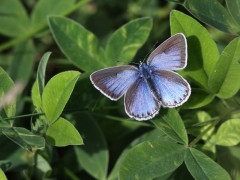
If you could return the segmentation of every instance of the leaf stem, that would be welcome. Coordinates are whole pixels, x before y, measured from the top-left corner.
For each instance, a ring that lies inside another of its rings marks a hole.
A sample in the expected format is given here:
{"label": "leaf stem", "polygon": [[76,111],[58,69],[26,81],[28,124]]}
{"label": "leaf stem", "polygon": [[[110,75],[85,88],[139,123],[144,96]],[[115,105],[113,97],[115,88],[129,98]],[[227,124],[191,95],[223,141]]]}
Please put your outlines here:
{"label": "leaf stem", "polygon": [[212,122],[217,120],[219,116],[212,118],[203,122],[200,122],[187,127],[185,128],[188,129],[196,127],[204,126],[210,124],[208,123],[212,123]]}
{"label": "leaf stem", "polygon": [[[17,37],[1,45],[0,46],[0,51],[2,51],[19,43],[33,36],[39,32],[43,30],[48,26],[47,22],[43,24],[37,28],[19,37]],[[91,1],[92,0],[84,0],[77,3],[77,4],[65,11],[66,12],[61,13],[62,16],[65,16],[73,12],[79,8],[80,7]]]}
{"label": "leaf stem", "polygon": [[41,115],[45,115],[45,113],[36,113],[32,114],[29,114],[17,116],[15,116],[7,118],[1,118],[0,121],[12,120],[15,119],[27,117],[37,116]]}
{"label": "leaf stem", "polygon": [[194,145],[200,140],[201,140],[204,135],[211,129],[215,126],[226,116],[234,110],[232,107],[231,109],[230,109],[224,113],[220,115],[216,121],[215,121],[206,129],[193,140],[188,146],[188,147],[192,147]]}

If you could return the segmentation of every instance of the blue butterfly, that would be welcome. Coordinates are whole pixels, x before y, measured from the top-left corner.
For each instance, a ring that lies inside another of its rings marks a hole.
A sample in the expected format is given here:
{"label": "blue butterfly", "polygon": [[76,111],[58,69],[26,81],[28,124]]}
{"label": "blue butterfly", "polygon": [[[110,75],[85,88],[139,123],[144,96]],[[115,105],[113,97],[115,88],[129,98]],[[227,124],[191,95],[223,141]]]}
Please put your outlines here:
{"label": "blue butterfly", "polygon": [[125,110],[128,116],[140,121],[151,119],[160,111],[160,106],[173,108],[181,105],[188,100],[191,92],[191,88],[187,81],[174,71],[172,70],[180,70],[186,67],[187,63],[187,42],[184,34],[178,33],[165,41],[154,50],[149,56],[146,63],[141,62],[138,68],[131,65],[119,66],[103,69],[95,72],[90,75],[90,80],[97,89],[110,99],[115,101],[125,95],[124,100]]}

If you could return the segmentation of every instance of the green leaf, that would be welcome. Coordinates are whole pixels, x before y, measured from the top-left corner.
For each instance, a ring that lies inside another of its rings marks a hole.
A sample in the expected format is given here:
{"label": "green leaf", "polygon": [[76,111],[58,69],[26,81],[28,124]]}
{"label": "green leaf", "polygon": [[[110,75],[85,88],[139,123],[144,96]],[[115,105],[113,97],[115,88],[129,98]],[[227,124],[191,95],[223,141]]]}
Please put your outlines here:
{"label": "green leaf", "polygon": [[9,74],[11,78],[12,78],[14,82],[21,81],[22,81],[26,84],[27,84],[32,74],[32,72],[35,60],[35,48],[32,40],[29,40],[22,42],[18,45],[16,47],[14,51],[13,57],[10,68]]}
{"label": "green leaf", "polygon": [[51,54],[51,52],[46,52],[48,53],[45,53],[40,61],[37,72],[38,92],[39,90],[40,99],[42,96],[42,95],[45,85],[45,73],[48,60]]}
{"label": "green leaf", "polygon": [[215,43],[206,29],[202,25],[192,18],[180,12],[173,10],[170,15],[171,33],[172,35],[180,32],[185,34],[187,38],[188,50],[188,65],[184,70],[186,73],[196,84],[205,89],[208,89],[208,78],[217,61],[219,57],[219,53],[217,47]]}
{"label": "green leaf", "polygon": [[240,18],[239,20],[240,14],[240,5],[239,0],[226,0],[226,2],[229,12],[231,15],[233,19],[236,23],[239,27],[240,25]]}
{"label": "green leaf", "polygon": [[25,152],[27,151],[26,150],[22,148],[5,136],[3,135],[1,135],[0,142],[0,159],[6,159],[12,162],[11,170],[12,169],[16,169],[19,167],[23,167],[27,168],[27,164],[28,158],[26,157],[30,154]]}
{"label": "green leaf", "polygon": [[137,51],[145,42],[148,37],[150,32],[152,28],[152,19],[150,18],[140,18],[135,20],[134,20],[124,25],[120,28],[114,32],[114,33],[110,38],[107,44],[106,49],[106,58],[108,66],[111,66],[116,65],[116,61],[119,60],[125,62],[130,62],[133,58]]}
{"label": "green leaf", "polygon": [[195,149],[191,148],[189,148],[186,152],[184,158],[184,160],[188,169],[192,175],[196,180],[231,180],[230,176],[229,175],[224,169],[211,159],[207,156],[201,152]]}
{"label": "green leaf", "polygon": [[24,128],[18,127],[12,127],[14,128],[10,128],[3,131],[3,134],[20,146],[25,149],[29,151],[33,151],[39,149],[43,149],[45,146],[45,141],[43,137],[36,135],[32,133],[28,130]]}
{"label": "green leaf", "polygon": [[166,174],[174,170],[182,164],[185,150],[186,150],[185,146],[179,145],[175,143],[166,141],[148,141],[140,144],[134,147],[127,155],[123,161],[120,168],[119,175],[119,179],[126,180],[126,179],[130,180],[139,179],[152,179],[159,176]]}
{"label": "green leaf", "polygon": [[[197,137],[200,134],[210,126],[213,119],[211,117],[207,112],[199,110],[188,114],[188,115],[184,117],[184,123],[188,130],[188,133]],[[213,134],[215,127],[212,128],[200,138],[207,141],[211,141],[210,140]]]}
{"label": "green leaf", "polygon": [[[108,180],[113,180],[117,179],[118,175],[118,172],[121,164],[123,160],[130,150],[135,146],[145,141],[154,140],[165,140],[169,137],[164,135],[166,134],[159,129],[155,129],[151,131],[144,134],[137,138],[126,148],[124,150],[119,157],[112,170],[108,177]],[[168,139],[171,141],[173,141],[170,138]]]}
{"label": "green leaf", "polygon": [[1,168],[0,171],[0,179],[3,180],[7,180],[7,178]]}
{"label": "green leaf", "polygon": [[188,139],[186,130],[182,120],[178,113],[176,109],[170,108],[162,108],[160,111],[160,115],[154,119],[150,121],[153,123],[170,137],[176,141],[180,142],[184,144],[188,144]]}
{"label": "green leaf", "polygon": [[98,124],[99,123],[96,123],[94,119],[86,113],[76,113],[72,117],[76,127],[81,133],[83,137],[84,142],[84,146],[75,146],[74,148],[77,158],[77,160],[80,164],[83,169],[89,173],[89,174],[97,179],[101,180],[105,180],[107,175],[109,157],[107,145],[102,131],[101,130]]}
{"label": "green leaf", "polygon": [[41,101],[38,85],[38,81],[35,81],[32,88],[31,95],[32,100],[34,105],[36,108],[39,113],[40,111],[42,106],[41,105]]}
{"label": "green leaf", "polygon": [[240,50],[239,52],[240,46],[240,38],[236,38],[228,44],[229,45],[225,48],[216,64],[210,75],[208,85],[209,83],[209,88],[214,92],[221,98],[229,98],[236,94],[239,89],[240,85],[239,76],[240,78],[240,66],[237,61],[239,59],[240,55]]}
{"label": "green leaf", "polygon": [[[0,97],[3,97],[14,85],[13,81],[12,80],[4,70],[0,67],[0,83],[1,81],[0,88]],[[13,101],[11,104],[4,106],[2,110],[1,111],[0,115],[3,117],[11,117],[15,115],[16,107],[16,101]]]}
{"label": "green leaf", "polygon": [[47,16],[50,15],[59,15],[67,9],[70,9],[74,4],[75,0],[51,0],[51,2],[48,1],[50,0],[40,0],[36,5],[31,15],[32,25],[32,29],[36,29],[43,25],[47,23]]}
{"label": "green leaf", "polygon": [[0,168],[5,172],[6,171],[12,166],[12,162],[8,160],[3,160],[5,161],[0,161]]}
{"label": "green leaf", "polygon": [[48,177],[51,174],[52,170],[52,169],[48,161],[43,157],[39,154],[36,154],[36,169],[35,174],[36,172],[36,177],[39,177],[40,179],[44,179]]}
{"label": "green leaf", "polygon": [[[185,0],[184,5],[186,9],[187,9],[195,16],[200,20],[207,24],[216,28],[224,32],[235,35],[240,34],[240,30],[239,28],[233,20],[229,13],[227,11],[217,0],[200,0],[202,1],[196,0]],[[231,4],[232,2],[232,0],[231,0]]]}
{"label": "green leaf", "polygon": [[190,97],[187,102],[185,102],[182,106],[181,104],[181,108],[185,108],[194,109],[202,107],[210,103],[214,99],[215,95],[213,94],[211,94],[207,91],[203,89],[197,88],[192,88]]}
{"label": "green leaf", "polygon": [[218,153],[217,151],[218,158],[218,162],[230,175],[232,179],[232,180],[236,180],[240,179],[240,144],[236,146],[226,147],[222,146],[218,146]]}
{"label": "green leaf", "polygon": [[43,108],[47,118],[50,123],[52,123],[58,119],[64,108],[72,92],[76,82],[79,77],[80,73],[76,71],[66,71],[68,72],[63,72],[56,75],[52,78],[50,79],[45,88],[43,92],[42,99]]}
{"label": "green leaf", "polygon": [[20,36],[25,33],[28,32],[29,24],[29,20],[26,12],[20,1],[14,0],[1,0],[0,13],[0,25],[1,23],[0,33],[1,33],[7,36],[13,37]]}
{"label": "green leaf", "polygon": [[60,117],[59,119],[52,124],[51,124],[46,133],[46,136],[47,142],[51,144],[52,145],[60,147],[64,146],[73,145],[82,145],[83,143],[83,141],[79,133],[75,127],[68,121],[65,119]]}
{"label": "green leaf", "polygon": [[228,120],[222,124],[221,125],[216,134],[215,141],[214,143],[218,145],[225,146],[232,146],[237,145],[240,141],[240,119],[230,119],[232,120]]}
{"label": "green leaf", "polygon": [[79,24],[67,18],[60,17],[56,16],[50,16],[48,20],[49,26],[54,38],[61,50],[67,57],[70,60],[78,67],[83,70],[87,71],[91,71],[99,69],[107,66],[107,63],[105,66],[104,54],[103,49],[99,45],[97,37],[89,31]]}

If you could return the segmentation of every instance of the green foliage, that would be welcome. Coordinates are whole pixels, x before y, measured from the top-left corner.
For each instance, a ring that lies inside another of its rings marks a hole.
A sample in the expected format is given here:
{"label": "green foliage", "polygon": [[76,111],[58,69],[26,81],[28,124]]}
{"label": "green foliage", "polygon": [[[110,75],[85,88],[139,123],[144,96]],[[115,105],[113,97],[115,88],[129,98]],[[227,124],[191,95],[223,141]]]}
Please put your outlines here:
{"label": "green foliage", "polygon": [[228,173],[220,166],[215,162],[210,159],[209,157],[197,150],[192,148],[189,148],[186,152],[184,158],[186,165],[188,169],[192,175],[195,179],[200,179],[205,180],[212,179],[227,180],[231,180],[231,179]]}
{"label": "green foliage", "polygon": [[[68,58],[70,60],[77,66],[83,70],[87,71],[91,70],[95,70],[99,68],[104,67],[103,50],[100,47],[97,39],[95,35],[90,32],[80,25],[73,21],[69,19],[61,17],[54,16],[50,16],[49,19],[49,25],[56,41],[61,49]],[[97,63],[94,61],[97,60]]]}
{"label": "green foliage", "polygon": [[[172,138],[176,141],[184,144],[188,144],[188,140],[187,133],[184,126],[183,122],[177,111],[174,109],[163,109],[162,108],[161,113],[158,117],[153,120],[151,120],[155,125],[157,127],[167,134],[168,136]],[[174,122],[173,120],[174,118]]]}
{"label": "green foliage", "polygon": [[144,43],[149,35],[149,33],[152,27],[152,19],[150,18],[140,18],[142,19],[137,19],[128,23],[117,30],[113,34],[109,39],[106,46],[106,57],[107,65],[110,66],[116,65],[116,60],[128,62],[130,62],[133,58],[136,53],[136,52]]}
{"label": "green foliage", "polygon": [[[84,142],[84,146],[79,146],[74,147],[74,152],[75,150],[77,160],[80,164],[84,170],[85,170],[90,174],[97,179],[103,180],[106,179],[107,173],[108,168],[109,154],[106,142],[103,133],[100,128],[99,126],[89,114],[85,113],[76,113],[72,116],[71,120],[82,134]],[[79,122],[79,117],[81,117],[81,122]]]}
{"label": "green foliage", "polygon": [[240,124],[240,119],[232,119],[228,120],[221,125],[216,134],[215,140],[215,144],[225,146],[232,146],[237,145],[240,141],[239,134],[240,136],[240,129],[239,122]]}
{"label": "green foliage", "polygon": [[33,151],[37,149],[41,149],[45,147],[45,141],[43,137],[35,135],[28,130],[24,128],[18,127],[12,127],[14,128],[9,128],[1,132],[3,133],[3,134],[16,143],[23,148],[29,151]]}
{"label": "green foliage", "polygon": [[0,171],[0,178],[3,180],[7,180],[7,178],[1,168]]}
{"label": "green foliage", "polygon": [[[2,85],[0,87],[0,96],[2,97],[12,88],[14,84],[12,80],[5,71],[1,68],[0,69],[0,82],[2,82]],[[16,107],[16,101],[14,101],[8,105],[4,106],[3,109],[2,111],[1,109],[1,117],[11,117],[15,115]],[[9,123],[11,124],[10,121]]]}
{"label": "green foliage", "polygon": [[[240,27],[236,24],[234,20],[235,19],[237,15],[236,13],[240,11],[239,7],[236,11],[236,7],[235,4],[238,4],[238,0],[232,0],[229,4],[230,0],[227,0],[228,4],[228,6],[230,13],[216,0],[204,0],[200,1],[196,0],[187,0],[184,2],[184,6],[195,16],[200,20],[224,32],[236,35],[236,34],[240,35],[240,30],[239,32]],[[235,14],[233,19],[231,16],[233,13]],[[230,3],[231,5],[230,7],[229,5]]]}
{"label": "green foliage", "polygon": [[[0,128],[0,179],[65,179],[132,180],[159,179],[164,180],[209,179],[238,180],[240,176],[240,145],[240,109],[240,49],[239,42],[240,28],[240,0],[205,0],[165,1],[97,1],[51,0],[2,0],[0,4],[0,52]],[[123,105],[123,99],[116,102],[110,101],[94,88],[89,78],[92,72],[103,68],[142,61],[157,40],[161,41],[177,33],[182,33],[187,37],[188,53],[187,68],[178,72],[191,84],[191,95],[187,102],[175,109],[161,107],[158,115],[153,120],[140,122],[127,118]],[[19,81],[23,83],[24,91],[18,95],[11,92]],[[4,99],[11,97],[9,102]],[[201,25],[197,20],[203,21]]]}
{"label": "green foliage", "polygon": [[174,170],[182,164],[183,160],[184,154],[186,147],[177,144],[173,142],[163,141],[146,141],[134,147],[128,154],[123,161],[120,168],[119,173],[119,179],[151,179],[165,174]]}
{"label": "green foliage", "polygon": [[239,89],[240,86],[240,82],[238,77],[240,76],[240,67],[237,61],[239,59],[240,53],[238,50],[239,44],[239,38],[237,38],[230,42],[229,44],[223,51],[210,75],[209,80],[209,88],[221,98],[222,98],[226,99],[231,97],[236,94]]}
{"label": "green foliage", "polygon": [[185,34],[187,38],[188,46],[188,59],[190,59],[187,66],[184,71],[196,84],[205,89],[208,89],[208,80],[209,76],[217,61],[219,57],[219,53],[216,45],[210,35],[204,27],[192,18],[180,12],[176,11],[172,11],[170,16],[171,30],[171,35],[181,32]]}
{"label": "green foliage", "polygon": [[72,124],[65,119],[60,117],[55,122],[51,124],[47,130],[46,135],[46,140],[47,140],[49,144],[56,146],[60,146],[75,145],[79,145],[83,144],[82,138],[81,137],[77,130],[76,130]]}
{"label": "green foliage", "polygon": [[49,123],[52,123],[57,120],[60,115],[62,112],[71,94],[77,80],[79,76],[79,72],[73,71],[69,71],[67,72],[63,72],[56,75],[52,78],[51,78],[44,89],[42,96],[42,102],[43,110],[46,114],[47,120],[48,118]]}

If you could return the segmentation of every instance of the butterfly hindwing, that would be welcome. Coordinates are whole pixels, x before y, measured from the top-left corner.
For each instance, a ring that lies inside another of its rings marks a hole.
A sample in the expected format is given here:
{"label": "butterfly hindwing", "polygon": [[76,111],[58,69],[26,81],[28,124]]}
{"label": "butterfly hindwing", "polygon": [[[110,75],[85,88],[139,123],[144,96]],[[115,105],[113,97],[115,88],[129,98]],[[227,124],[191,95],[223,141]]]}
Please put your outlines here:
{"label": "butterfly hindwing", "polygon": [[127,114],[131,117],[135,118],[137,120],[146,120],[151,119],[158,113],[160,108],[159,104],[152,94],[151,93],[150,88],[144,78],[138,78],[134,84],[130,87],[126,93],[124,101],[125,105],[125,110]]}
{"label": "butterfly hindwing", "polygon": [[187,63],[187,42],[185,36],[181,33],[180,33],[173,36],[166,40],[160,45],[150,54],[148,58],[147,63],[152,70],[179,70],[185,68]]}
{"label": "butterfly hindwing", "polygon": [[153,73],[151,77],[153,82],[154,82],[153,86],[154,86],[153,90],[153,94],[164,107],[176,107],[182,105],[189,98],[191,91],[190,84],[189,86],[188,82],[175,72],[168,70],[160,70],[153,72]]}
{"label": "butterfly hindwing", "polygon": [[99,90],[105,95],[112,100],[118,100],[136,80],[138,77],[138,70],[135,66],[127,65],[125,66],[118,66],[110,68],[106,68],[95,72],[91,74],[90,78],[94,86]]}

